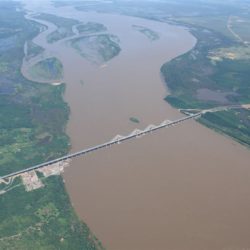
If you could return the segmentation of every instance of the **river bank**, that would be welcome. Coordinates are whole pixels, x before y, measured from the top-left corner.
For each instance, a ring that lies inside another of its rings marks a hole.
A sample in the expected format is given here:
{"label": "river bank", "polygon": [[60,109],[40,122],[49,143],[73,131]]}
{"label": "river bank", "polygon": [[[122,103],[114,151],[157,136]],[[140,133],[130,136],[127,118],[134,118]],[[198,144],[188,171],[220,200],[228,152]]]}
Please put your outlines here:
{"label": "river bank", "polygon": [[[73,161],[71,167],[67,169],[64,176],[67,189],[78,215],[88,224],[107,249],[165,249],[166,247],[174,249],[199,249],[205,246],[209,249],[221,249],[227,242],[235,244],[248,244],[249,239],[240,237],[239,232],[247,232],[249,226],[245,217],[249,214],[249,202],[247,202],[249,153],[246,149],[198,124],[190,121],[190,123],[139,140]],[[73,7],[51,8],[45,10],[51,14],[62,15],[66,18],[74,18],[83,22],[91,21],[104,24],[110,33],[117,35],[120,39],[121,53],[102,67],[91,64],[74,51],[60,43],[53,47],[45,43],[44,47],[57,55],[64,67],[64,80],[67,84],[65,95],[65,100],[70,104],[71,114],[67,130],[71,140],[73,151],[98,144],[119,134],[125,134],[137,127],[141,129],[151,123],[157,123],[163,120],[176,118],[181,115],[163,100],[167,92],[160,76],[160,68],[163,63],[191,49],[197,41],[183,28],[153,21],[118,15],[76,11]],[[152,41],[133,28],[133,25],[149,28],[159,35],[159,39]],[[40,45],[45,39],[45,34],[35,41]],[[137,117],[139,124],[131,123],[130,117]]]}
{"label": "river bank", "polygon": [[[25,53],[24,49],[29,42],[40,33],[42,27],[37,23],[27,20],[19,2],[5,1],[0,3],[0,13],[1,33],[0,42],[1,46],[0,67],[1,74],[0,81],[0,177],[9,172],[14,172],[67,153],[69,149],[68,138],[65,132],[65,128],[69,113],[68,106],[63,99],[65,85],[55,86],[27,80],[21,73],[21,67]],[[22,250],[37,249],[101,249],[101,245],[86,225],[76,215],[72,207],[61,176],[51,176],[45,179],[41,173],[34,173],[19,177],[0,183],[0,249],[18,249]],[[32,45],[32,52],[29,57],[44,51]],[[43,175],[50,174],[46,170]],[[36,182],[31,183],[31,179]]]}

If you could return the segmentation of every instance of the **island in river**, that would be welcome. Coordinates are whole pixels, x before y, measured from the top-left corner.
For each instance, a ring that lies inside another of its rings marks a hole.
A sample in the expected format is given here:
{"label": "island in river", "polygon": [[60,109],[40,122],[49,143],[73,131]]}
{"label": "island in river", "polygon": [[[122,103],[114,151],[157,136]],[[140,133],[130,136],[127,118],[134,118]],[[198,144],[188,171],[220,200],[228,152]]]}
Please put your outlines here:
{"label": "island in river", "polygon": [[[65,128],[69,115],[69,108],[63,99],[65,84],[55,86],[28,80],[22,76],[20,71],[23,61],[30,60],[45,50],[33,43],[32,39],[39,34],[43,26],[26,19],[24,11],[21,11],[21,5],[15,2],[0,2],[0,22],[1,26],[0,37],[0,120],[0,177],[9,172],[14,172],[32,165],[66,154],[69,149],[69,139],[65,132]],[[17,177],[8,181],[0,180],[0,249],[18,249],[22,250],[41,249],[103,249],[100,243],[86,225],[76,215],[72,207],[64,185],[62,177],[57,175],[45,178],[41,173],[37,173],[40,179],[39,186],[23,186],[23,179]],[[58,78],[63,70],[53,57],[52,60],[42,61],[36,66],[37,73],[43,77]],[[26,179],[29,185],[32,180]],[[37,177],[33,174],[32,178]]]}
{"label": "island in river", "polygon": [[[248,247],[249,243],[247,218],[249,214],[248,192],[249,188],[249,151],[240,145],[231,141],[194,122],[189,123],[133,142],[73,161],[64,176],[70,197],[78,214],[90,227],[107,249],[202,249],[222,249],[228,247]],[[71,108],[71,114],[66,132],[70,137],[73,151],[110,139],[117,134],[129,132],[136,127],[143,128],[149,124],[159,122],[167,118],[174,119],[181,115],[162,100],[168,94],[161,80],[160,69],[163,63],[190,50],[195,44],[196,40],[183,28],[152,21],[120,15],[82,12],[86,7],[83,2],[77,11],[71,7],[56,8],[44,5],[42,11],[53,16],[62,16],[67,19],[74,19],[81,23],[93,22],[103,24],[111,34],[118,36],[121,49],[118,56],[103,64],[93,64],[91,60],[87,60],[70,47],[66,47],[68,40],[75,37],[65,37],[49,44],[46,36],[57,29],[57,24],[46,23],[48,30],[37,36],[33,41],[47,51],[48,55],[54,53],[63,64],[66,86],[64,98]],[[135,26],[144,27],[158,35],[159,39],[153,40],[133,28]],[[137,124],[129,121],[131,114],[138,114],[141,122]],[[146,3],[142,12],[132,14],[142,15],[150,9]],[[98,2],[92,5],[97,10],[102,3]],[[101,9],[113,7],[108,2]],[[123,6],[124,12],[129,9]],[[35,58],[30,64],[35,63]],[[140,6],[138,2],[137,10]]]}

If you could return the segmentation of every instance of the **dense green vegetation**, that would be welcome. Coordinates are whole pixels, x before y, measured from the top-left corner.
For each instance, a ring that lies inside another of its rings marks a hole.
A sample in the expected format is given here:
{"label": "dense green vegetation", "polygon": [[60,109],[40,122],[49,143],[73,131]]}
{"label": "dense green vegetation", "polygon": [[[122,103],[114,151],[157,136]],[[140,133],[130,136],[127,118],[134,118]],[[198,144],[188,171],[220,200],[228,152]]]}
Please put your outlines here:
{"label": "dense green vegetation", "polygon": [[53,58],[48,58],[39,62],[31,67],[29,70],[29,72],[33,79],[38,79],[44,81],[59,81],[62,79],[63,75],[63,66],[61,62],[56,58],[52,57]]}
{"label": "dense green vegetation", "polygon": [[[120,13],[126,15],[134,16],[164,21],[174,16],[180,17],[201,16],[205,17],[209,14],[215,17],[219,15],[228,15],[232,13],[236,15],[239,13],[246,12],[246,4],[239,3],[239,0],[233,0],[225,2],[221,1],[211,0],[206,0],[202,1],[198,0],[182,0],[146,1],[128,1],[124,0],[114,1],[79,1],[75,0],[73,1],[67,0],[63,1],[59,0],[54,0],[54,5],[58,7],[70,5],[74,5],[78,10],[85,11],[93,11],[111,13]],[[241,9],[241,5],[243,5]]]}
{"label": "dense green vegetation", "polygon": [[[20,69],[24,55],[24,44],[38,34],[40,28],[37,23],[24,19],[24,12],[17,12],[15,8],[20,7],[17,3],[8,1],[0,3],[0,22],[1,26],[0,49],[0,170],[0,176],[66,154],[69,149],[69,141],[65,132],[65,128],[69,113],[69,109],[62,97],[65,85],[53,86],[29,81],[22,76]],[[15,249],[21,250],[46,249],[101,249],[101,245],[91,233],[86,225],[79,221],[72,208],[64,187],[61,176],[42,179],[44,187],[31,192],[26,192],[23,186],[18,178],[9,184],[0,183],[0,249],[6,250]]]}
{"label": "dense green vegetation", "polygon": [[249,146],[250,144],[250,111],[244,110],[232,110],[230,111],[226,111],[214,113],[206,113],[199,121],[203,124],[214,129],[219,132],[230,136],[241,143],[245,144]]}
{"label": "dense green vegetation", "polygon": [[148,28],[142,26],[134,25],[133,24],[133,28],[138,31],[145,35],[149,40],[153,41],[159,39],[159,35],[154,31]]}
{"label": "dense green vegetation", "polygon": [[43,51],[44,53],[44,48],[41,47],[36,44],[32,41],[27,41],[27,50],[26,52],[25,59],[29,60],[31,58],[37,56],[37,55],[42,53]]}
{"label": "dense green vegetation", "polygon": [[[68,151],[68,138],[64,133],[64,129],[68,116],[68,106],[63,102],[62,95],[64,91],[64,86],[52,86],[44,84],[33,83],[25,79],[21,74],[20,69],[24,55],[23,48],[25,41],[29,40],[39,32],[39,28],[36,23],[24,20],[23,13],[18,12],[16,13],[13,9],[15,5],[7,4],[3,2],[1,10],[1,24],[6,26],[10,29],[19,29],[18,33],[11,37],[1,39],[0,42],[2,50],[0,56],[1,73],[0,78],[0,123],[1,149],[0,168],[1,174],[20,169],[57,155],[61,155]],[[42,139],[45,132],[47,135],[46,140]],[[8,42],[8,46],[4,45]]]}
{"label": "dense green vegetation", "polygon": [[52,43],[71,36],[75,34],[73,32],[71,27],[80,23],[77,20],[61,17],[49,14],[47,14],[43,13],[35,17],[38,19],[44,20],[52,23],[57,26],[57,30],[54,31],[47,36],[47,41],[50,43]]}
{"label": "dense green vegetation", "polygon": [[91,61],[98,64],[101,63],[105,62],[110,60],[117,55],[118,55],[121,49],[119,45],[119,41],[117,37],[113,35],[107,34],[98,34],[96,35],[92,35],[76,38],[71,40],[70,42],[72,47],[76,49],[82,56]]}
{"label": "dense green vegetation", "polygon": [[[196,0],[187,1],[183,0],[176,2],[175,0],[157,1],[119,1],[97,1],[92,3],[76,1],[73,4],[78,10],[87,11],[91,10],[95,11],[113,13],[119,13],[127,15],[136,16],[170,23],[183,25],[189,28],[191,32],[198,40],[196,46],[189,52],[163,65],[161,71],[171,93],[165,100],[175,107],[183,109],[194,108],[206,108],[216,106],[231,104],[250,103],[250,95],[249,72],[250,62],[249,51],[250,31],[249,27],[250,13],[250,6],[248,1],[240,0],[234,0],[225,2],[221,1],[209,0],[202,1]],[[242,136],[232,136],[241,142],[245,143],[244,136],[248,136],[245,129]],[[66,5],[72,5],[71,1],[64,1],[63,4],[59,1],[55,1],[55,6]],[[228,130],[220,131],[231,136],[233,134],[231,126],[228,122]],[[235,125],[240,124],[239,116],[236,116]],[[243,115],[247,116],[250,111],[245,111]],[[214,122],[214,128],[218,129],[218,126]],[[247,130],[250,129],[247,123]],[[210,128],[212,123],[210,119]],[[223,114],[218,113],[219,116]]]}
{"label": "dense green vegetation", "polygon": [[81,24],[77,26],[76,27],[77,31],[78,29],[79,34],[87,34],[91,33],[102,32],[107,31],[107,29],[103,24],[92,22],[88,22],[85,24]]}
{"label": "dense green vegetation", "polygon": [[212,13],[209,13],[210,15],[201,16],[203,15],[194,16],[185,16],[183,17],[179,16],[172,19],[174,20],[181,23],[190,25],[192,27],[197,27],[197,26],[204,29],[213,30],[213,31],[221,34],[228,38],[233,39],[234,37],[233,35],[227,28],[228,21],[229,17],[227,14],[223,16],[223,13],[219,15],[212,15]]}
{"label": "dense green vegetation", "polygon": [[134,123],[140,123],[140,120],[138,118],[134,117],[130,117],[130,119],[129,120]]}
{"label": "dense green vegetation", "polygon": [[[249,81],[250,73],[249,69],[250,65],[250,59],[245,52],[249,50],[243,45],[238,44],[235,40],[225,36],[212,30],[208,30],[200,27],[195,28],[190,31],[197,37],[198,41],[195,47],[189,52],[163,65],[161,70],[171,94],[166,97],[166,101],[178,108],[204,108],[223,105],[235,104],[250,103],[250,86]],[[208,125],[218,130],[221,128],[221,132],[230,136],[243,143],[249,143],[247,131],[250,129],[249,123],[246,123],[246,129],[240,131],[238,127],[241,123],[239,116],[235,116],[233,129],[230,122],[226,123],[230,119],[224,120],[224,127],[220,126],[217,119],[211,119],[211,115],[206,115],[202,120],[204,124]],[[200,97],[199,90],[208,90],[210,95]],[[224,119],[224,113],[219,113],[215,116],[221,116],[221,119]],[[213,95],[222,96],[214,100]],[[248,115],[250,111],[245,111],[243,114]],[[208,120],[206,124],[205,119]]]}
{"label": "dense green vegetation", "polygon": [[31,250],[35,249],[40,250],[49,249],[53,250],[86,249],[91,250],[102,249],[99,242],[84,223],[80,223],[73,211],[70,205],[68,196],[64,187],[61,177],[57,176],[43,180],[45,187],[31,192],[26,192],[22,185],[12,190],[1,196],[0,201],[1,206],[0,215],[0,249],[12,250]]}
{"label": "dense green vegetation", "polygon": [[245,14],[238,16],[232,16],[230,20],[231,20],[231,26],[232,30],[237,32],[237,33],[243,41],[250,43],[250,28],[249,30],[250,22],[250,16],[248,15],[243,15]]}
{"label": "dense green vegetation", "polygon": [[199,108],[222,105],[220,102],[206,100],[204,101],[199,99],[197,95],[197,90],[202,89],[209,89],[213,91],[221,90],[221,92],[234,91],[234,82],[228,83],[227,78],[229,77],[228,72],[229,68],[234,69],[235,73],[240,77],[239,81],[243,80],[244,76],[239,73],[240,68],[234,68],[233,64],[238,65],[233,61],[227,61],[225,60],[219,61],[215,64],[208,57],[209,52],[222,46],[229,46],[233,43],[227,38],[223,36],[207,30],[197,28],[196,30],[192,30],[192,32],[198,39],[196,46],[189,52],[163,65],[161,70],[171,92],[171,95],[167,96],[166,100],[170,102],[174,106],[181,108]]}

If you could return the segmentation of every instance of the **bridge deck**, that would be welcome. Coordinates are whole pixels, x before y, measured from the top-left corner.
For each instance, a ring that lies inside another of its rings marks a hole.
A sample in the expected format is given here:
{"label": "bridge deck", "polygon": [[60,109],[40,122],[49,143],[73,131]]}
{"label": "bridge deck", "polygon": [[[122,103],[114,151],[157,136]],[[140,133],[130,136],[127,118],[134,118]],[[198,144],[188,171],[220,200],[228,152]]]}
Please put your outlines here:
{"label": "bridge deck", "polygon": [[126,136],[114,141],[109,141],[105,143],[97,145],[93,147],[80,151],[63,156],[34,166],[18,171],[2,176],[0,178],[1,179],[9,178],[27,172],[34,170],[63,161],[69,159],[83,155],[109,146],[138,137],[148,134],[160,129],[167,127],[172,126],[190,119],[193,119],[201,115],[201,113],[191,115],[171,122],[166,124],[160,125],[153,128],[147,129],[135,134]]}

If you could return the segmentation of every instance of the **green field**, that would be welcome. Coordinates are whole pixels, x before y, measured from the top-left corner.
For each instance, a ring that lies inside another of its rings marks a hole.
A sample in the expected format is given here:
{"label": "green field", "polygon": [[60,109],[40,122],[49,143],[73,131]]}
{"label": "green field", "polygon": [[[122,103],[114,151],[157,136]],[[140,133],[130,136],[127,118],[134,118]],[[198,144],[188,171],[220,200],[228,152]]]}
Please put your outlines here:
{"label": "green field", "polygon": [[[24,12],[17,12],[16,8],[22,7],[16,3],[10,2],[0,2],[0,21],[2,28],[0,40],[0,130],[0,176],[15,171],[67,154],[70,148],[69,139],[65,133],[65,129],[69,114],[69,108],[63,100],[65,85],[55,86],[28,81],[22,76],[20,69],[24,55],[24,45],[26,41],[30,41],[40,32],[40,27],[37,23],[24,19]],[[41,179],[45,187],[27,193],[19,178],[8,184],[0,183],[0,249],[7,250],[59,249],[86,249],[90,250],[103,249],[100,243],[90,231],[86,224],[80,221],[76,216],[64,187],[62,176],[55,176]]]}

